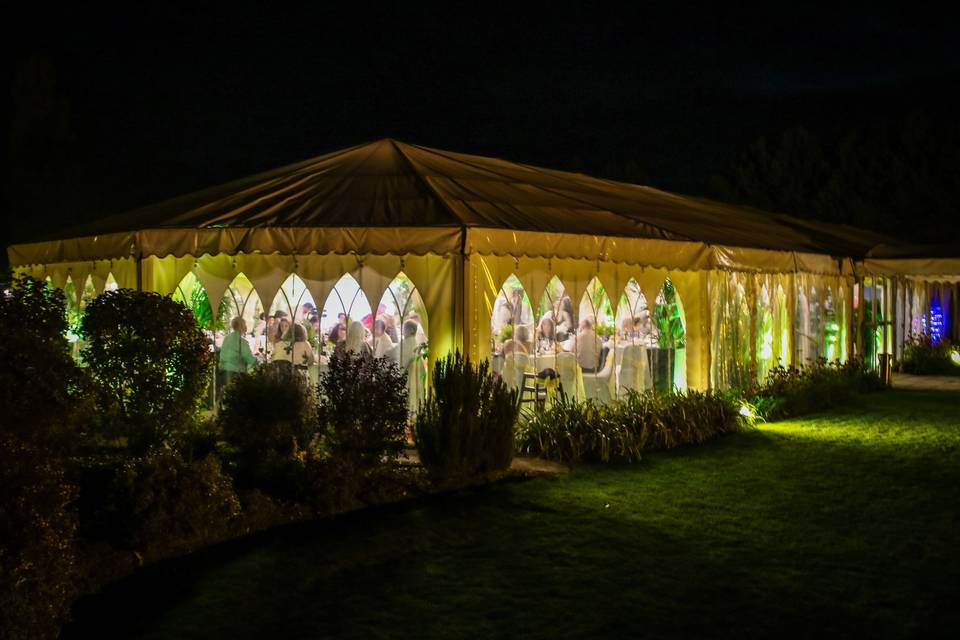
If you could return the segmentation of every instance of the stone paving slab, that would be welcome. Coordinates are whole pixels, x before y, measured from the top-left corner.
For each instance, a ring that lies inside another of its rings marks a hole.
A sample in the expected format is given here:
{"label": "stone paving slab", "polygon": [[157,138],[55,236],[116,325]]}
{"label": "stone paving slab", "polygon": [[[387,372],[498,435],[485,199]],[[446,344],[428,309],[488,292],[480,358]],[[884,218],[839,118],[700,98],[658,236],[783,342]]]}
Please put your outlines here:
{"label": "stone paving slab", "polygon": [[893,373],[892,387],[898,389],[927,390],[960,391],[960,376],[925,376],[913,375],[902,373]]}

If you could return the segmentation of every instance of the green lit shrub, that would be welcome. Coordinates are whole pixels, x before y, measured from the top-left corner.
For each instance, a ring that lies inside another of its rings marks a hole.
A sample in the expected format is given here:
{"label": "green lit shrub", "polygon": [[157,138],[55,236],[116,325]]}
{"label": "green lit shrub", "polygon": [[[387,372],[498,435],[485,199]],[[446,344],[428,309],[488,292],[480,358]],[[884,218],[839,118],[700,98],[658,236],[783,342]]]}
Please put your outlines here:
{"label": "green lit shrub", "polygon": [[229,536],[240,514],[240,504],[229,476],[223,472],[219,459],[212,455],[199,460],[189,461],[171,449],[154,449],[141,456],[118,455],[112,458],[104,456],[77,461],[72,473],[80,487],[79,507],[81,536],[89,542],[104,542],[118,549],[137,550],[154,559],[191,550]]}
{"label": "green lit shrub", "polygon": [[925,333],[908,335],[904,343],[903,355],[899,362],[899,370],[905,373],[917,375],[960,375],[960,365],[956,361],[958,351],[946,339],[934,343],[930,335]]}
{"label": "green lit shrub", "polygon": [[369,468],[395,459],[406,447],[406,430],[408,418],[406,376],[391,360],[338,352],[331,358],[328,371],[321,375],[319,383],[319,422],[321,429],[327,433],[331,451],[335,455],[349,461],[358,468]]}
{"label": "green lit shrub", "polygon": [[103,293],[88,304],[81,326],[81,335],[88,343],[82,354],[95,383],[101,433],[107,437],[124,438],[132,451],[141,454],[152,446],[166,442],[180,430],[192,428],[208,386],[212,360],[207,343],[189,309],[167,297],[154,293],[120,289]]}
{"label": "green lit shrub", "polygon": [[442,479],[508,469],[513,458],[514,438],[513,428],[518,414],[516,391],[511,389],[498,377],[491,374],[487,360],[475,366],[458,352],[438,362],[434,370],[432,390],[428,398],[420,407],[414,427],[414,437],[421,462],[433,477]]}
{"label": "green lit shrub", "polygon": [[643,451],[669,449],[681,446],[699,444],[722,435],[741,430],[749,421],[739,413],[741,404],[730,394],[691,391],[667,395],[629,391],[624,399],[605,404],[597,403],[591,399],[580,401],[562,394],[543,406],[525,410],[519,420],[516,437],[518,451],[568,463],[589,462],[638,461]]}
{"label": "green lit shrub", "polygon": [[257,368],[249,374],[236,376],[224,392],[223,404],[218,420],[225,444],[224,454],[231,472],[242,489],[258,489],[271,496],[288,500],[295,500],[302,495],[305,458],[318,446],[321,433],[318,427],[316,393],[305,377],[294,368],[265,365]]}
{"label": "green lit shrub", "polygon": [[747,400],[761,417],[767,420],[776,420],[805,414],[831,407],[846,401],[854,394],[882,389],[883,383],[877,374],[869,369],[862,359],[855,358],[845,362],[820,360],[809,365],[797,368],[778,366],[770,370],[764,384],[748,394]]}

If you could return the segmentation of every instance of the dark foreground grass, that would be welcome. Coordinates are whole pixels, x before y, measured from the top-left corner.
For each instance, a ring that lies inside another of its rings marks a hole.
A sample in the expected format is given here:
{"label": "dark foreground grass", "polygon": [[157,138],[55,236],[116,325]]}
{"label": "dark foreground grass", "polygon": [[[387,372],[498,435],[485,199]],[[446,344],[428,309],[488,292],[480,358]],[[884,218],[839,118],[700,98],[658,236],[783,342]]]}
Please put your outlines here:
{"label": "dark foreground grass", "polygon": [[505,484],[406,506],[378,509],[326,522],[284,528],[151,568],[79,603],[67,637],[232,638],[338,637],[375,638],[717,637],[953,637],[960,627],[960,552],[957,548],[960,475],[960,393],[895,391],[861,397],[849,406],[810,418],[774,424],[700,447],[651,455],[633,466],[584,468],[564,478]]}

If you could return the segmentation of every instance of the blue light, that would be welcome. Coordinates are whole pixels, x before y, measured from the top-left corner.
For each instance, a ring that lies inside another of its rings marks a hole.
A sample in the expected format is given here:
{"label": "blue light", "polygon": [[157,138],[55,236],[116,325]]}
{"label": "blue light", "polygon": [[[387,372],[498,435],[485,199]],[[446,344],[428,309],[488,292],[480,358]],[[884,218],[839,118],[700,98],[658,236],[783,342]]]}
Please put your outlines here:
{"label": "blue light", "polygon": [[932,297],[930,305],[930,325],[929,330],[932,344],[938,344],[942,337],[944,320],[942,310],[942,306],[939,297]]}

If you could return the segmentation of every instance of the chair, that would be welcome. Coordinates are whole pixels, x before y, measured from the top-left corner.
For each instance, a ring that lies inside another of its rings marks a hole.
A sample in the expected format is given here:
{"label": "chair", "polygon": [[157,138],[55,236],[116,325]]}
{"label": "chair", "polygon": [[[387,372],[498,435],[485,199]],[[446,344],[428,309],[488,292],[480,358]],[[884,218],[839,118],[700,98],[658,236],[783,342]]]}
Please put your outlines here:
{"label": "chair", "polygon": [[607,352],[603,365],[600,371],[596,373],[582,373],[585,396],[588,398],[594,398],[601,402],[608,402],[612,399],[611,386],[613,379],[612,375],[614,368],[615,355],[612,350]]}
{"label": "chair", "polygon": [[565,395],[569,397],[575,397],[577,394],[577,365],[576,354],[569,352],[560,352],[556,358],[556,369]]}
{"label": "chair", "polygon": [[628,345],[623,350],[619,378],[619,391],[618,396],[626,395],[627,390],[641,391],[650,387],[651,380],[648,374],[647,359],[645,348],[639,345]]}
{"label": "chair", "polygon": [[522,388],[523,382],[523,374],[529,367],[529,358],[528,354],[518,352],[514,352],[505,357],[502,375],[504,382],[513,389],[518,389]]}

